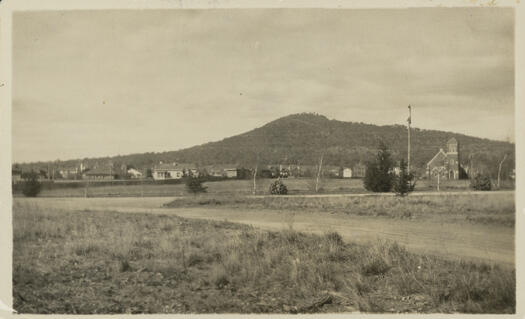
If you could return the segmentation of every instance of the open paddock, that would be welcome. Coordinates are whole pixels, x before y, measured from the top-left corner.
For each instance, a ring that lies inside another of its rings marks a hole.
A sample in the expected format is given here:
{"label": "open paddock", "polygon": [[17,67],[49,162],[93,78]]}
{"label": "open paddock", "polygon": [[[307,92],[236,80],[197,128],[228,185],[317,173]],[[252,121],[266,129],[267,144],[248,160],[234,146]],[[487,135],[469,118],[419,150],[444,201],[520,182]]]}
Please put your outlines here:
{"label": "open paddock", "polygon": [[[141,184],[135,181],[133,185],[124,185],[120,182],[99,182],[95,185],[84,181],[77,181],[73,187],[44,188],[38,196],[43,197],[156,197],[183,196],[188,194],[183,183],[173,184],[167,184],[147,183]],[[209,181],[204,183],[209,194],[218,195],[253,195],[253,180],[223,180],[221,181]],[[361,179],[321,179],[318,194],[350,194],[367,193]],[[315,194],[315,180],[310,178],[288,178],[282,180],[288,189],[289,194]],[[440,191],[463,191],[469,189],[469,181],[464,180],[440,182]],[[268,195],[270,185],[276,179],[257,179],[256,195]],[[421,180],[416,183],[416,191],[435,191],[437,186],[435,181]],[[14,196],[23,196],[17,191]]]}

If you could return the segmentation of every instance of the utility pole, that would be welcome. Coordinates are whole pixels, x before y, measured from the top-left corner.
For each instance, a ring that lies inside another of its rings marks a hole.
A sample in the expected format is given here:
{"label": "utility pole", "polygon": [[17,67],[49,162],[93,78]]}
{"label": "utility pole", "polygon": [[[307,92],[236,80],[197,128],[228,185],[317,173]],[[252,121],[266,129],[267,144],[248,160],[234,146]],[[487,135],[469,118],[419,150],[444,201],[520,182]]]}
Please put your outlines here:
{"label": "utility pole", "polygon": [[438,171],[437,178],[437,190],[439,193],[440,189],[440,177],[444,172],[443,168],[445,167],[440,167],[439,169],[438,167],[437,173]]}
{"label": "utility pole", "polygon": [[408,126],[408,145],[407,164],[407,172],[410,173],[410,157],[411,139],[410,133],[411,117],[411,106],[409,105],[408,104],[409,116],[407,120]]}

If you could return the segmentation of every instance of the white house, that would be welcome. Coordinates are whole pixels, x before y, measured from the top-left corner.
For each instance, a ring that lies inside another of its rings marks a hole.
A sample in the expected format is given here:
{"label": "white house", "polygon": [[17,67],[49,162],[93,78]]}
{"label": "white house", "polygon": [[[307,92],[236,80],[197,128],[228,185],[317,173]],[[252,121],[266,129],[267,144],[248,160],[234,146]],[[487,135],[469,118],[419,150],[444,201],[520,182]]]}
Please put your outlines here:
{"label": "white house", "polygon": [[59,171],[60,175],[65,179],[73,179],[78,175],[76,174],[83,172],[78,170],[80,169],[77,167],[71,167],[69,168],[64,168],[60,170]]}
{"label": "white house", "polygon": [[142,178],[143,174],[139,171],[133,168],[131,168],[127,170],[127,172],[131,177],[132,178]]}
{"label": "white house", "polygon": [[237,169],[235,168],[228,168],[224,169],[224,171],[225,173],[227,178],[236,178],[237,176]]}
{"label": "white house", "polygon": [[155,180],[176,179],[180,179],[186,176],[199,176],[198,170],[196,166],[192,164],[178,163],[174,163],[170,164],[161,164],[157,166],[153,169],[153,177]]}
{"label": "white house", "polygon": [[351,178],[352,176],[352,169],[350,168],[344,168],[343,171],[343,178]]}

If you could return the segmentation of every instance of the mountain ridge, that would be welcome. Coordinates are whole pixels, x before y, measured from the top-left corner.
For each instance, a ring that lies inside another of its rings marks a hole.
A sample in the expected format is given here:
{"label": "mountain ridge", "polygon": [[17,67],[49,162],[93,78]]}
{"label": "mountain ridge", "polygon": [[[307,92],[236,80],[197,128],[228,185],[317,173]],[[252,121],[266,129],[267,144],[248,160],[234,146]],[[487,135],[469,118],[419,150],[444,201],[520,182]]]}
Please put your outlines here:
{"label": "mountain ridge", "polygon": [[[377,125],[358,122],[348,122],[331,119],[317,113],[298,113],[285,116],[243,133],[207,143],[173,151],[140,153],[104,157],[59,161],[63,166],[74,165],[80,161],[86,162],[87,166],[106,161],[120,162],[142,168],[150,167],[161,162],[189,162],[201,165],[234,163],[246,167],[254,167],[256,162],[263,164],[291,164],[316,165],[322,153],[326,165],[351,166],[358,162],[365,162],[373,158],[380,140],[385,142],[391,150],[395,159],[406,158],[408,140],[406,126],[397,124],[391,125]],[[426,164],[445,144],[449,138],[454,137],[459,141],[461,154],[461,164],[466,165],[474,158],[479,165],[492,166],[507,153],[513,165],[515,148],[513,143],[480,138],[452,132],[412,128],[411,159],[414,167],[423,168]],[[20,166],[53,163],[47,162],[20,164]]]}

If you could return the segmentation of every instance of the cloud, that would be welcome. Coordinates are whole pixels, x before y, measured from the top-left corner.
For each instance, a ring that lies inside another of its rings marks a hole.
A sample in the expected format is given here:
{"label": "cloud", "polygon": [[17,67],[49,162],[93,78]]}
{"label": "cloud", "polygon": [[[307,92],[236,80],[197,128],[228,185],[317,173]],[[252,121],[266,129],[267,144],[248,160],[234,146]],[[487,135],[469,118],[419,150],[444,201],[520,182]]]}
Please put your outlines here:
{"label": "cloud", "polygon": [[[513,9],[444,9],[430,8],[398,10],[253,9],[249,10],[158,10],[56,11],[16,13],[14,18],[13,53],[14,94],[13,113],[14,159],[19,161],[77,157],[156,150],[171,150],[219,139],[246,131],[283,115],[307,111],[321,113],[333,118],[381,124],[404,123],[408,103],[416,105],[420,127],[467,132],[484,137],[503,138],[513,126],[514,98]],[[478,124],[491,120],[498,124],[488,128]],[[39,149],[31,153],[25,149]]]}

